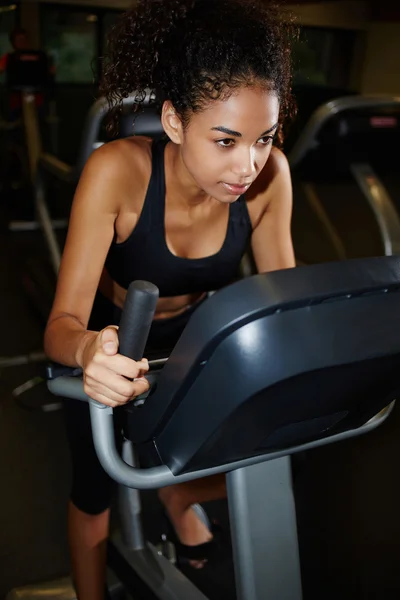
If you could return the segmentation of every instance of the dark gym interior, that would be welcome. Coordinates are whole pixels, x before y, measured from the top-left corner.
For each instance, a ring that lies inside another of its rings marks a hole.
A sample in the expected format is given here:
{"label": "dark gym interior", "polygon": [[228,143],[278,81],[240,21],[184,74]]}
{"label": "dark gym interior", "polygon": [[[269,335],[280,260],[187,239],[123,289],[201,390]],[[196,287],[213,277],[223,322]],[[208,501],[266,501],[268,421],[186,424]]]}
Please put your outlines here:
{"label": "dark gym interior", "polygon": [[[11,231],[11,220],[34,218],[33,195],[25,156],[19,165],[15,146],[27,150],[22,129],[11,132],[3,126],[7,119],[7,93],[4,78],[0,80],[3,115],[0,130],[0,306],[1,313],[0,368],[0,598],[5,600],[12,589],[70,577],[66,522],[71,470],[62,405],[46,388],[44,360],[8,365],[6,358],[42,352],[44,328],[53,293],[52,270],[48,248],[41,230]],[[400,477],[400,407],[397,402],[387,420],[377,429],[364,435],[297,454],[292,462],[303,591],[304,600],[394,600],[400,597]],[[397,212],[400,208],[400,184],[397,152],[400,128],[400,100],[398,104],[357,108],[343,112],[350,132],[346,139],[326,142],[326,167],[322,168],[322,157],[311,154],[292,168],[294,187],[293,237],[299,265],[385,254],[385,249],[373,210],[352,177],[351,164],[369,161],[385,187]],[[400,10],[388,1],[339,0],[309,3],[305,0],[293,4],[302,24],[301,37],[295,58],[298,117],[290,131],[286,148],[288,158],[311,115],[319,106],[334,99],[375,94],[389,98],[400,96]],[[98,65],[94,59],[82,67],[83,57],[95,59],[103,51],[105,34],[117,15],[128,3],[85,2],[70,4],[20,1],[12,9],[7,1],[0,3],[0,55],[8,50],[8,32],[17,22],[31,28],[35,46],[42,47],[59,61],[51,97],[57,113],[57,157],[70,164],[77,162],[86,114],[97,97]],[[206,507],[210,517],[220,522],[224,538],[219,556],[199,571],[185,566],[184,572],[212,600],[232,600],[236,598],[226,501],[217,501]],[[145,491],[141,495],[147,537],[158,544],[162,514],[155,491]],[[52,181],[48,198],[51,215],[67,217],[74,186]],[[387,137],[357,137],[359,124],[376,114],[394,125]],[[51,130],[42,124],[43,149],[52,149]],[[357,156],[344,156],[338,148],[359,148]],[[335,122],[320,135],[336,136]],[[57,237],[62,246],[65,233],[58,230]],[[369,149],[362,140],[371,140]],[[382,50],[379,66],[377,55]]]}

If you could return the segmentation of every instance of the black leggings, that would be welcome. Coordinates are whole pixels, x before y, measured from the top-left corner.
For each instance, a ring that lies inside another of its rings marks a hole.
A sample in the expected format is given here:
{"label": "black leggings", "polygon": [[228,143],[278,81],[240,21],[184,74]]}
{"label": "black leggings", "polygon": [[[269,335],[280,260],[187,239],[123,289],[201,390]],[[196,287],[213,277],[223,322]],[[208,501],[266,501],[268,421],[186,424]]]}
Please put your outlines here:
{"label": "black leggings", "polygon": [[[66,399],[64,403],[66,416],[67,432],[71,452],[73,471],[72,489],[70,498],[74,505],[83,512],[94,515],[99,514],[110,507],[115,486],[115,482],[105,473],[98,460],[93,444],[90,421],[89,408],[87,404],[76,400]],[[201,302],[194,306],[178,316],[168,319],[157,320],[153,322],[145,352],[145,357],[149,359],[168,356],[175,345],[193,312]],[[95,300],[88,328],[97,331],[108,325],[118,325],[121,315],[121,311],[103,296],[98,293]],[[121,449],[122,441],[121,429],[115,426],[117,446]],[[114,411],[118,417],[118,411],[124,409],[120,407]],[[119,422],[117,417],[114,421]]]}

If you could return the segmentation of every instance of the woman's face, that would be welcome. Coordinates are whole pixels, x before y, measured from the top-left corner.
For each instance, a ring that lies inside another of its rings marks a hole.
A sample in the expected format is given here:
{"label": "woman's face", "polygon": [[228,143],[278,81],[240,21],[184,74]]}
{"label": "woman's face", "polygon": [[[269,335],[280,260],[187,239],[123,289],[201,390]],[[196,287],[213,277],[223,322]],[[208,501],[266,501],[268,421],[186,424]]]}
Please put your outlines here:
{"label": "woman's face", "polygon": [[213,101],[201,112],[193,114],[187,127],[182,133],[181,154],[184,165],[198,188],[219,201],[229,203],[234,201],[250,187],[265,165],[271,152],[272,141],[278,125],[279,113],[279,102],[275,93],[258,88],[243,87],[223,101]]}

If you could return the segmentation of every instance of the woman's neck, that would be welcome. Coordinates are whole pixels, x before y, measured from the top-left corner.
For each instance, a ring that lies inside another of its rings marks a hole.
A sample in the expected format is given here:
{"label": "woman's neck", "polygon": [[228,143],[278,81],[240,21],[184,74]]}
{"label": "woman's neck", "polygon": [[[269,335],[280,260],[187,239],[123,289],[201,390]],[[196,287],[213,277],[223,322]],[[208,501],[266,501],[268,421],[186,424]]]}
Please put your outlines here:
{"label": "woman's neck", "polygon": [[180,149],[180,146],[170,141],[167,144],[165,150],[165,179],[166,187],[169,197],[174,199],[174,203],[178,206],[190,208],[216,201],[203,191],[197,184],[187,169],[183,161]]}

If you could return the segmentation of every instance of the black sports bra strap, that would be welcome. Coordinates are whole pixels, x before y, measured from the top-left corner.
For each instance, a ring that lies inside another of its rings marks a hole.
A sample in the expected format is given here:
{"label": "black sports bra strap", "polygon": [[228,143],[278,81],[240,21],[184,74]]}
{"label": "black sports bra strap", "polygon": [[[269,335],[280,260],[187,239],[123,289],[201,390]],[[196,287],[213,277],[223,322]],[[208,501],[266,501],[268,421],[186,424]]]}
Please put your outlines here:
{"label": "black sports bra strap", "polygon": [[165,200],[166,191],[165,182],[165,170],[164,161],[165,147],[169,140],[159,139],[152,142],[152,172],[146,200],[151,204],[150,208],[151,212],[151,220],[153,225],[160,225],[164,226]]}

